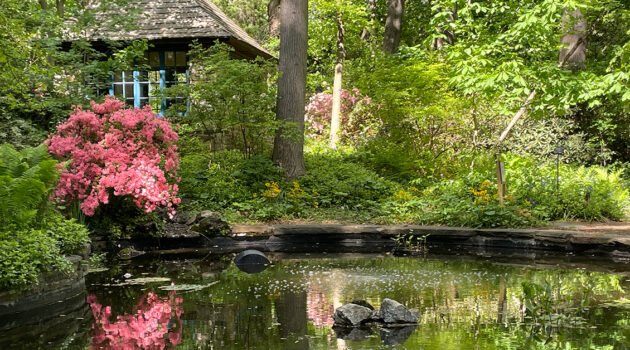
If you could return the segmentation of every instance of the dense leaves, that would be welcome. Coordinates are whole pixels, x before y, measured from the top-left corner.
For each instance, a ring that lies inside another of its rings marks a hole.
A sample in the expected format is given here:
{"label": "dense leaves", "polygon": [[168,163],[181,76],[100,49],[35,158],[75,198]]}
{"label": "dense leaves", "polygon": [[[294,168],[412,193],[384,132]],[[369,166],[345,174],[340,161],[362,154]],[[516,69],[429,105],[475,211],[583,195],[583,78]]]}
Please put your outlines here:
{"label": "dense leaves", "polygon": [[40,274],[55,269],[62,271],[69,271],[71,265],[64,255],[73,253],[82,248],[87,241],[87,230],[73,220],[66,220],[49,205],[49,200],[59,177],[56,161],[51,159],[45,145],[34,148],[26,148],[18,152],[11,145],[3,144],[0,149],[0,288],[20,288],[36,282]]}

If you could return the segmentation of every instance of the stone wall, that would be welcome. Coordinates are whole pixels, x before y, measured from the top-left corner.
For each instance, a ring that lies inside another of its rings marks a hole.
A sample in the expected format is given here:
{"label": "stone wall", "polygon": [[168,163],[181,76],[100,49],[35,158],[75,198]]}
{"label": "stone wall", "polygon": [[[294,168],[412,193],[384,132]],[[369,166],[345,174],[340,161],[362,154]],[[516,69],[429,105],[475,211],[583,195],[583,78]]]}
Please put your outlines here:
{"label": "stone wall", "polygon": [[40,276],[39,283],[26,290],[16,291],[0,291],[0,331],[4,332],[16,329],[29,329],[45,320],[52,318],[59,318],[85,308],[86,303],[85,298],[85,275],[88,269],[88,259],[91,246],[87,245],[81,254],[66,257],[72,263],[73,271],[70,275],[59,272],[50,272]]}

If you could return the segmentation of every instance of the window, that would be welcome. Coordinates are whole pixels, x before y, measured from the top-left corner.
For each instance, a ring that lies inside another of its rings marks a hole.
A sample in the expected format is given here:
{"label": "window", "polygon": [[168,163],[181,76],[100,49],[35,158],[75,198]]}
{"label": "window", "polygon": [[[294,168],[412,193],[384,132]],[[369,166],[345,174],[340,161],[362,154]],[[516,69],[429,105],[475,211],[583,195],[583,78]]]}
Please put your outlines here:
{"label": "window", "polygon": [[189,74],[186,55],[186,51],[148,51],[145,56],[145,66],[150,70],[136,71],[122,71],[114,74],[110,93],[122,99],[129,105],[139,107],[150,105],[155,112],[163,116],[169,108],[182,116],[188,113],[189,101],[183,97],[167,97],[163,96],[164,89],[176,85],[189,83]]}

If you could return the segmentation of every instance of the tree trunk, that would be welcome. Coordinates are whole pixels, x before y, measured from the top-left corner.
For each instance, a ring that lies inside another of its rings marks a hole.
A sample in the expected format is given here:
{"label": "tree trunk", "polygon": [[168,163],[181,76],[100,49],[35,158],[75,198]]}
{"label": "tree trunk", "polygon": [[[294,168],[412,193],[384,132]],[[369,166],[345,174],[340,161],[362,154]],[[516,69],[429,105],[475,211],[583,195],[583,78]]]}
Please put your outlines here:
{"label": "tree trunk", "polygon": [[345,30],[342,19],[342,14],[338,12],[337,21],[337,63],[335,67],[333,88],[331,120],[330,135],[330,147],[335,150],[339,139],[339,133],[341,121],[341,99],[342,79],[343,61],[346,55],[346,51],[344,46]]}
{"label": "tree trunk", "polygon": [[586,21],[580,10],[569,11],[568,9],[564,9],[562,16],[564,31],[564,35],[561,41],[564,47],[560,50],[559,57],[559,67],[566,67],[575,70],[579,70],[584,69],[586,56],[586,29],[587,31]]}
{"label": "tree trunk", "polygon": [[273,159],[275,164],[285,169],[285,177],[289,182],[305,174],[305,169],[303,157],[305,97],[308,27],[307,18],[308,8],[308,0],[293,0],[291,1],[282,1],[280,8],[280,39],[278,93],[276,109],[277,118],[282,124],[277,132],[274,144]]}
{"label": "tree trunk", "polygon": [[[445,36],[445,38],[443,37],[436,38],[432,44],[432,49],[437,50],[441,50],[445,44],[453,45],[455,41],[454,33],[452,29],[438,28],[438,32]],[[457,8],[455,7],[450,11],[449,18],[449,22],[454,22],[457,18]]]}
{"label": "tree trunk", "polygon": [[368,0],[368,3],[367,7],[369,14],[370,27],[369,28],[367,27],[362,30],[360,37],[363,40],[368,40],[371,36],[373,34],[374,28],[373,28],[376,15],[375,11],[376,7],[376,0]]}
{"label": "tree trunk", "polygon": [[267,10],[269,30],[270,35],[277,38],[279,36],[280,16],[280,8],[281,0],[269,0]]}
{"label": "tree trunk", "polygon": [[62,18],[64,17],[64,14],[65,0],[56,0],[56,7],[59,17]]}
{"label": "tree trunk", "polygon": [[343,66],[341,62],[336,64],[335,69],[333,88],[332,105],[331,121],[330,132],[330,148],[336,149],[339,138],[341,119],[340,111],[341,107],[341,100],[342,78],[342,72]]}
{"label": "tree trunk", "polygon": [[383,46],[383,51],[386,53],[393,53],[397,52],[399,47],[403,13],[404,9],[404,0],[389,0],[388,12],[385,26]]}
{"label": "tree trunk", "polygon": [[41,8],[43,9],[41,10],[46,10],[48,9],[48,5],[47,0],[38,0],[39,3]]}

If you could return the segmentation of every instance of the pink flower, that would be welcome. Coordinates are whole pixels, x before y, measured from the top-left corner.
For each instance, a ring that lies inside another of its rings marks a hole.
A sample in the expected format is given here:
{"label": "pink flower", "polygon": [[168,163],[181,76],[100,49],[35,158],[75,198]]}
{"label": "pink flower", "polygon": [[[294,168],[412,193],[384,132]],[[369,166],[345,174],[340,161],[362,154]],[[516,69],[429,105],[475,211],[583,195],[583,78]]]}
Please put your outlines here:
{"label": "pink flower", "polygon": [[79,200],[81,209],[85,215],[92,216],[99,205],[109,203],[109,195],[132,197],[135,204],[146,212],[151,212],[159,206],[168,207],[172,216],[175,212],[174,205],[179,204],[177,181],[178,159],[176,143],[178,137],[167,120],[157,117],[148,106],[142,109],[125,109],[124,103],[108,95],[103,104],[91,103],[92,111],[84,111],[78,106],[65,124],[58,125],[57,132],[46,140],[50,153],[63,160],[71,160],[62,173],[54,195],[62,202]]}
{"label": "pink flower", "polygon": [[[332,111],[332,93],[321,92],[311,96],[308,104],[305,109],[305,120],[307,127],[307,133],[312,136],[319,137],[323,136],[330,122]],[[359,102],[367,105],[371,104],[371,100],[368,96],[363,96],[358,89],[353,88],[351,92],[342,88],[341,92],[341,108],[342,124],[347,125],[349,122],[349,116],[353,111]]]}

